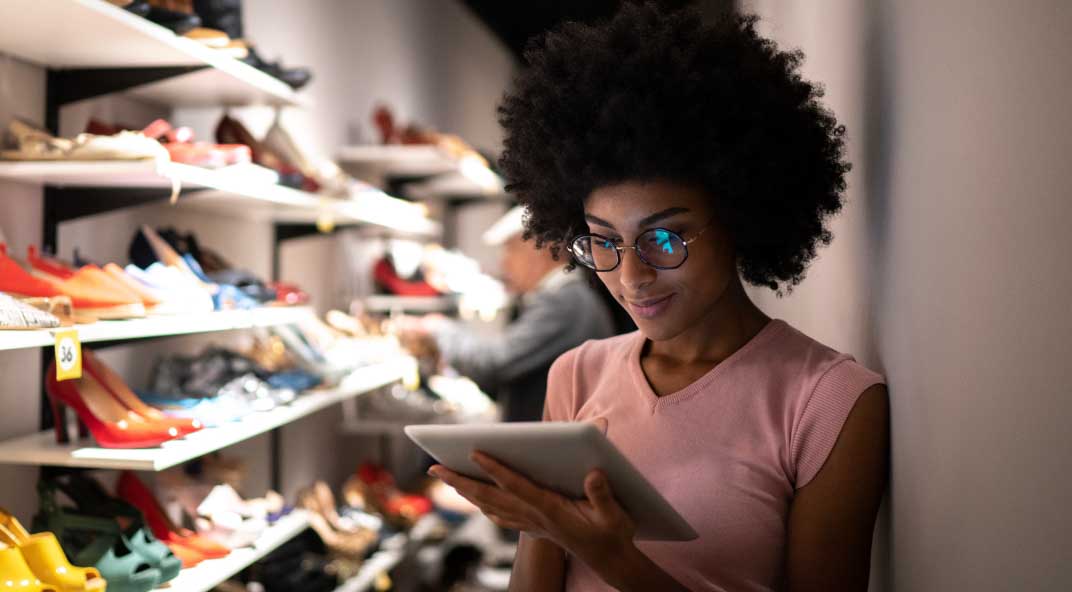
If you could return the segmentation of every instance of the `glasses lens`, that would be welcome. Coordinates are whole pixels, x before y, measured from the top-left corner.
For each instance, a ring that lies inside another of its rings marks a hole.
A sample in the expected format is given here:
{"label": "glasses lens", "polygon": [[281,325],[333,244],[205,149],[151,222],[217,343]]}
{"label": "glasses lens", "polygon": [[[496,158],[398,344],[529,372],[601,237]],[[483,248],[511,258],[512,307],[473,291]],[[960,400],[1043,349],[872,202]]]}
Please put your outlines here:
{"label": "glasses lens", "polygon": [[571,246],[572,253],[576,260],[583,265],[598,271],[606,271],[618,266],[618,252],[613,242],[608,239],[591,235],[585,235],[576,238]]}
{"label": "glasses lens", "polygon": [[656,228],[641,234],[637,241],[638,253],[642,259],[650,265],[660,268],[675,268],[681,265],[686,257],[686,245],[681,237],[675,233],[664,229]]}

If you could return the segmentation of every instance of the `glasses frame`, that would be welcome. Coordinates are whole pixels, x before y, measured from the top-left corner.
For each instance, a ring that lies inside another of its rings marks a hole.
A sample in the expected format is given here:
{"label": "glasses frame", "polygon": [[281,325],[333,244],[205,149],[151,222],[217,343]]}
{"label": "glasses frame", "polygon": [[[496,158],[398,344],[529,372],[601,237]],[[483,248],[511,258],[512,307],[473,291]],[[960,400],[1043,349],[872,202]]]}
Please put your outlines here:
{"label": "glasses frame", "polygon": [[[695,236],[686,240],[681,234],[662,227],[655,227],[644,230],[638,234],[634,241],[633,245],[621,245],[613,244],[612,238],[593,233],[577,235],[569,243],[569,251],[574,260],[579,264],[598,273],[603,273],[613,271],[621,265],[623,258],[623,251],[629,249],[633,250],[639,260],[646,265],[657,270],[671,270],[679,268],[687,261],[689,253],[688,246],[697,240],[713,225],[710,221],[706,226],[699,230]],[[646,260],[639,249],[640,238],[650,232],[663,231],[679,238],[684,246],[684,256],[679,264],[672,266],[662,266],[656,265]],[[616,263],[608,269],[599,269],[582,261],[575,253],[574,247],[578,241],[585,238],[591,239],[596,238],[611,241],[616,253]]]}

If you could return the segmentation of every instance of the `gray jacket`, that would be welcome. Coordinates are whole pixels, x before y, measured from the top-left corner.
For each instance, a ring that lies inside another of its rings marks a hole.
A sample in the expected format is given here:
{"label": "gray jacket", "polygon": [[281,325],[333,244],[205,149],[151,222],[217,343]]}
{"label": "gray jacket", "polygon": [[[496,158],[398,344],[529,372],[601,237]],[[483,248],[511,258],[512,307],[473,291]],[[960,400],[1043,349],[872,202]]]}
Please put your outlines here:
{"label": "gray jacket", "polygon": [[497,395],[506,421],[537,421],[541,419],[549,367],[558,356],[590,339],[597,339],[613,336],[613,320],[599,295],[593,291],[581,273],[567,273],[560,269],[548,275],[536,290],[523,298],[520,316],[500,334],[489,336],[476,335],[455,323],[437,334],[437,341],[444,361],[475,382],[486,392]]}

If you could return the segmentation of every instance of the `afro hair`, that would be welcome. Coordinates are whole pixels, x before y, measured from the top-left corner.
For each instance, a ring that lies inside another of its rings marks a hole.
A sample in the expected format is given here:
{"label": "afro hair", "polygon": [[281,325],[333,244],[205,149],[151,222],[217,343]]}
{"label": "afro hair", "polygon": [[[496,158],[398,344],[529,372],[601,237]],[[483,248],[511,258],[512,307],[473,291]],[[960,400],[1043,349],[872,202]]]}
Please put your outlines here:
{"label": "afro hair", "polygon": [[525,237],[559,257],[570,238],[587,231],[583,213],[584,200],[598,187],[629,181],[670,180],[700,187],[711,196],[713,210],[731,235],[741,276],[748,283],[787,293],[802,280],[818,246],[832,241],[826,220],[841,209],[849,164],[844,159],[844,129],[821,103],[822,88],[799,75],[803,53],[780,51],[773,42],[756,34],[756,17],[726,14],[708,25],[694,9],[665,11],[653,4],[625,3],[614,17],[596,25],[568,22],[531,41],[524,54],[527,65],[499,106],[499,120],[505,131],[504,151],[499,163],[510,190],[527,209]]}

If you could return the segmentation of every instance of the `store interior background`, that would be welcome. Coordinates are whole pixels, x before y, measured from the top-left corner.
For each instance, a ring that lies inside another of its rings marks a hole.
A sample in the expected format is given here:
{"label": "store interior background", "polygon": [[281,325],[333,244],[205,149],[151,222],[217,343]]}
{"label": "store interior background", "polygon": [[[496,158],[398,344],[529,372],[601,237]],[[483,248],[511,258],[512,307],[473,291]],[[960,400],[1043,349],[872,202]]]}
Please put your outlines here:
{"label": "store interior background", "polygon": [[[1071,233],[1072,141],[1072,70],[1069,66],[1072,5],[1059,0],[1016,3],[997,1],[751,0],[740,7],[763,16],[762,30],[786,47],[800,47],[807,56],[803,72],[826,85],[827,102],[849,130],[849,204],[832,226],[835,237],[791,296],[778,300],[770,292],[753,291],[763,309],[888,376],[893,428],[891,484],[875,536],[872,590],[1067,590],[1072,574],[1067,536],[1072,532],[1072,476],[1061,468],[1072,445],[1069,348],[1072,320],[1069,311]],[[496,152],[502,139],[493,110],[521,62],[465,4],[451,0],[246,0],[246,29],[269,56],[312,67],[316,76],[304,93],[315,107],[285,111],[286,124],[309,151],[330,158],[340,146],[374,140],[368,117],[377,102],[390,103],[402,120],[418,121],[461,136],[480,149]],[[205,245],[218,246],[238,265],[269,276],[272,225],[263,220],[206,216],[163,205],[150,205],[65,224],[60,231],[60,253],[68,257],[74,245],[100,259],[122,260],[137,224],[170,225],[194,231]],[[340,419],[336,408],[282,428],[285,494],[318,478],[343,477],[375,443],[334,434]],[[290,241],[282,248],[281,277],[305,285],[320,312],[341,305],[364,288],[346,275],[358,240],[351,232]],[[0,378],[5,384],[0,439],[37,429],[41,370],[38,350],[0,351]],[[146,121],[157,114],[194,127],[198,137],[209,138],[222,110],[180,110],[170,113],[116,97],[65,108],[60,133],[80,132],[89,117]],[[0,122],[16,116],[44,121],[45,70],[8,58],[0,58]],[[41,188],[0,181],[0,222],[16,252],[41,242]],[[109,349],[105,358],[132,381],[147,377],[152,359],[162,351],[195,351],[220,337],[187,337]],[[451,232],[462,248],[494,268],[495,255],[480,249],[476,237],[506,206],[482,204],[459,216]],[[34,513],[36,468],[2,466],[5,504],[23,519]],[[252,477],[267,487],[268,437],[259,437],[228,450],[250,462]],[[233,110],[257,135],[268,127],[273,111],[257,107]],[[335,458],[318,451],[342,450]]]}

